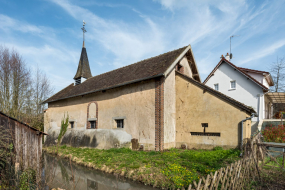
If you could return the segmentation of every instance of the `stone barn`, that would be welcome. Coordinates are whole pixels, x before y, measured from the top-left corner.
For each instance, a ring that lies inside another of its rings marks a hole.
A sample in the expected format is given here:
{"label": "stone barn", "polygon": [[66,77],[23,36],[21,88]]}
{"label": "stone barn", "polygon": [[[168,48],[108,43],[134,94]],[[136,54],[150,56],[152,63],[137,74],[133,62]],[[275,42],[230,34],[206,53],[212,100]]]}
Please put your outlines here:
{"label": "stone barn", "polygon": [[131,139],[137,139],[140,146],[146,150],[160,150],[183,146],[192,147],[210,148],[214,146],[237,147],[240,142],[240,133],[244,133],[243,137],[250,137],[250,121],[245,122],[244,131],[240,130],[241,121],[252,115],[255,111],[251,108],[202,84],[195,59],[190,45],[105,73],[92,77],[86,49],[83,45],[78,67],[74,78],[74,82],[42,103],[48,103],[48,108],[45,112],[45,132],[49,134],[45,142],[46,146],[55,144],[60,128],[61,121],[64,115],[68,113],[70,124],[68,130],[61,143],[73,146],[92,147],[103,149],[115,147],[131,147]]}

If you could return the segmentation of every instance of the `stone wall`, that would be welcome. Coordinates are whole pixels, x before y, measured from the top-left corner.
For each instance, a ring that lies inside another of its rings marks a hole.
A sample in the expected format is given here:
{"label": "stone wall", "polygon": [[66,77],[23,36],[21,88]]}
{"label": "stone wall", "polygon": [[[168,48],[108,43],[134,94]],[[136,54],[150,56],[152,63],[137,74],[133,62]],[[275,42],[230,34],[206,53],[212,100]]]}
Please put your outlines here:
{"label": "stone wall", "polygon": [[[176,74],[176,147],[180,148],[183,143],[189,148],[201,148],[205,149],[212,148],[215,146],[221,146],[225,148],[234,148],[238,146],[240,142],[240,131],[241,121],[247,117],[251,116],[240,109],[208,92],[190,82],[183,77]],[[201,123],[209,123],[205,130],[209,133],[220,133],[220,136],[203,136],[191,135],[191,132],[198,132],[202,133],[204,130]],[[244,138],[250,137],[251,120],[244,123]]]}
{"label": "stone wall", "polygon": [[[45,113],[45,133],[51,128],[60,128],[61,120],[67,112],[71,121],[74,121],[74,129],[81,129],[87,131],[83,133],[92,133],[93,129],[86,129],[90,127],[88,119],[96,119],[97,123],[97,129],[120,130],[124,131],[129,134],[134,138],[138,139],[140,144],[144,144],[144,148],[147,150],[153,150],[155,145],[155,81],[151,80],[136,83],[117,88],[77,97],[49,103],[48,109]],[[124,119],[124,129],[116,129],[116,119]]]}
{"label": "stone wall", "polygon": [[[175,76],[175,69],[173,69],[170,73],[165,80],[164,85],[164,148],[167,149],[175,147],[176,131],[176,105]],[[193,78],[192,75],[192,71],[186,57],[185,57],[181,59],[180,64],[183,68],[183,74],[184,74],[189,77]]]}
{"label": "stone wall", "polygon": [[[131,148],[131,142],[132,136],[123,130],[117,129],[92,129],[88,130],[82,129],[69,129],[64,135],[60,144],[63,145],[67,145],[75,147],[89,147],[101,149],[117,148],[126,147]],[[60,132],[60,128],[56,127],[52,127],[47,131],[49,135],[47,137],[44,145],[47,146],[56,145],[57,143],[58,136]]]}

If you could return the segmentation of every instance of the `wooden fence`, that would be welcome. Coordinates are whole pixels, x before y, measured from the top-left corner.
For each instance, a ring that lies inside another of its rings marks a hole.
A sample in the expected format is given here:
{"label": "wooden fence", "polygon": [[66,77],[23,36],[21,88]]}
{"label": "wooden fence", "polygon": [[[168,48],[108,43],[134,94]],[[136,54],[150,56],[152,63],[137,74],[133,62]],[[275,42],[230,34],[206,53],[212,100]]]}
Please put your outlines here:
{"label": "wooden fence", "polygon": [[[262,167],[265,166],[273,167],[276,168],[280,168],[284,170],[285,168],[285,145],[280,143],[281,144],[271,143],[257,143],[258,147],[261,149],[266,149],[266,153],[268,158],[268,160],[262,159]],[[268,149],[268,147],[271,147],[281,149],[281,151],[271,150]],[[278,158],[279,156],[282,160],[282,162],[280,163],[278,162]],[[267,165],[268,164],[272,163],[272,162],[275,164]]]}
{"label": "wooden fence", "polygon": [[231,189],[240,189],[248,184],[248,182],[252,180],[251,179],[256,177],[258,172],[257,166],[253,155],[248,157],[240,160],[236,162],[225,168],[222,168],[214,173],[215,174],[209,174],[206,178],[202,177],[199,181],[198,184],[194,181],[188,188],[188,190],[198,190],[202,189],[204,190]]}

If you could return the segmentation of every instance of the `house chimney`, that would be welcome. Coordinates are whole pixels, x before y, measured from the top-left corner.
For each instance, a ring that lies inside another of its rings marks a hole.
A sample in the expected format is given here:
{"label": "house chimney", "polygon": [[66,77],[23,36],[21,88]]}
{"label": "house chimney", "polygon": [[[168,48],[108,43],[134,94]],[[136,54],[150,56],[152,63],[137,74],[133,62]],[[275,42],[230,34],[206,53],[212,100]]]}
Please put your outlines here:
{"label": "house chimney", "polygon": [[226,60],[230,61],[230,56],[228,52],[225,57]]}

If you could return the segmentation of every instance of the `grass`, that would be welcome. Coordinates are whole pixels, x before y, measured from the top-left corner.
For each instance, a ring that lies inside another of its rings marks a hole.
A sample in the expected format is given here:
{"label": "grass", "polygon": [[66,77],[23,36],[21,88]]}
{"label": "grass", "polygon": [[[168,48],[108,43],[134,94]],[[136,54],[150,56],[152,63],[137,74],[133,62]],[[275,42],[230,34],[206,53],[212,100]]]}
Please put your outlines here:
{"label": "grass", "polygon": [[55,147],[48,147],[44,149],[49,153],[55,153],[63,157],[71,157],[72,160],[79,164],[80,164],[107,172],[121,175],[134,180],[140,181],[146,184],[162,188],[176,188],[188,187],[193,180],[199,180],[200,177],[208,174],[239,159],[239,150],[232,149],[228,150],[224,150],[218,147],[213,150],[193,150],[171,149],[168,151],[161,152],[151,151],[133,151],[130,149],[125,148],[104,150],[85,148],[76,148],[63,145],[59,148]]}

